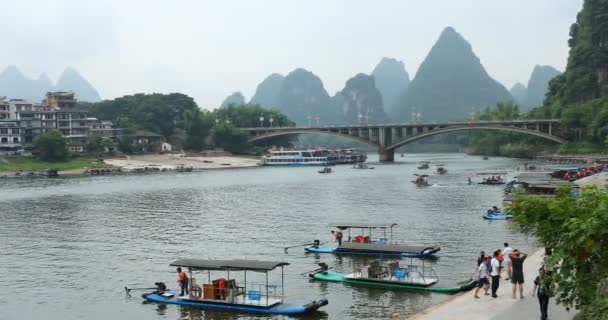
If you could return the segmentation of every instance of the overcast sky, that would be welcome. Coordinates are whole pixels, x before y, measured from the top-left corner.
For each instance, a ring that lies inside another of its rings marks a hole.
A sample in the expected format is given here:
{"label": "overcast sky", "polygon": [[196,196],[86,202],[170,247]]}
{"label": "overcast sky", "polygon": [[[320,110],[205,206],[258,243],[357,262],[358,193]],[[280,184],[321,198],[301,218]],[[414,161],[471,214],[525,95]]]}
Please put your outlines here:
{"label": "overcast sky", "polygon": [[240,91],[250,100],[258,83],[272,72],[285,74],[297,67],[308,69],[321,77],[328,92],[332,95],[343,87],[346,80],[359,72],[369,73],[383,56],[393,57],[403,61],[411,78],[444,27],[452,26],[470,42],[489,74],[509,88],[516,82],[526,83],[535,64],[549,64],[563,71],[568,53],[567,41],[569,29],[582,5],[582,0],[292,0],[157,0],[0,0],[0,68],[16,64],[28,77],[36,77],[45,70],[54,80],[67,65],[76,68],[97,88],[103,98],[111,98],[138,92],[180,92],[193,96],[201,107],[213,108],[234,91]]}

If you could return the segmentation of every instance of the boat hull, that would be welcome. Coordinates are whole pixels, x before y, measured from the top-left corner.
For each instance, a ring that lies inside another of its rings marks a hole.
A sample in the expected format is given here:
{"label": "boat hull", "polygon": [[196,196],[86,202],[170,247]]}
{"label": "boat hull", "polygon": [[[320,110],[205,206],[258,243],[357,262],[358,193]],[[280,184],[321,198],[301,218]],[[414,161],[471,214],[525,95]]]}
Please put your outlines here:
{"label": "boat hull", "polygon": [[[151,293],[143,294],[142,297],[147,301],[158,303],[171,304],[204,309],[210,309],[228,311],[243,312],[261,314],[272,314],[295,315],[299,315],[309,313],[318,310],[319,308],[328,304],[328,300],[316,300],[306,304],[299,304],[281,303],[269,306],[239,305],[227,303],[206,301],[202,301],[183,299],[178,299],[174,297],[163,297],[157,292],[153,292]],[[177,292],[167,291],[171,293],[175,296],[177,296]]]}
{"label": "boat hull", "polygon": [[390,256],[409,257],[422,258],[429,257],[433,257],[435,253],[440,250],[431,250],[427,252],[396,252],[392,251],[372,250],[361,250],[341,248],[337,247],[324,246],[320,246],[316,247],[312,246],[310,247],[306,247],[305,250],[312,253],[321,253],[328,254],[326,253],[337,254],[344,254],[377,255]]}
{"label": "boat hull", "polygon": [[487,220],[508,220],[512,219],[512,216],[510,215],[483,215],[483,218]]}
{"label": "boat hull", "polygon": [[337,272],[329,271],[313,274],[309,276],[315,280],[321,281],[341,283],[345,283],[351,285],[372,287],[392,289],[397,289],[412,290],[432,292],[445,293],[451,294],[472,289],[476,283],[472,280],[467,281],[467,283],[457,287],[440,287],[424,286],[393,282],[388,282],[384,281],[382,282],[370,280],[352,279],[345,277],[345,275]]}

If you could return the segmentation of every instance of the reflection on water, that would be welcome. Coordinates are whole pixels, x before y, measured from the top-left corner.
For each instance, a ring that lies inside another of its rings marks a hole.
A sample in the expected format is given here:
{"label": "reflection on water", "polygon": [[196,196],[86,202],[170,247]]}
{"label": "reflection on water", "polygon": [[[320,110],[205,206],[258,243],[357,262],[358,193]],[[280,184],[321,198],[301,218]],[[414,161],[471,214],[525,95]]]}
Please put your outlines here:
{"label": "reflection on water", "polygon": [[[7,319],[39,318],[44,319],[280,319],[288,317],[265,317],[143,303],[139,292],[132,291],[132,297],[125,297],[123,286],[148,287],[160,280],[175,288],[175,272],[167,265],[174,259],[186,257],[215,258],[251,258],[286,261],[292,264],[285,269],[286,297],[294,303],[327,298],[330,304],[306,319],[385,319],[390,312],[406,316],[450,297],[441,294],[354,287],[342,284],[311,282],[305,273],[324,261],[339,272],[350,272],[355,261],[361,263],[370,257],[305,254],[302,248],[292,248],[286,255],[281,248],[319,239],[323,242],[332,240],[326,225],[333,221],[395,222],[399,224],[394,230],[394,238],[409,244],[440,245],[439,259],[428,260],[440,277],[440,286],[452,286],[470,276],[478,251],[499,248],[504,241],[510,241],[513,247],[526,247],[526,240],[512,233],[504,221],[485,221],[480,217],[487,208],[501,203],[502,191],[500,187],[468,185],[466,179],[477,171],[498,169],[511,171],[519,164],[514,160],[494,158],[489,161],[457,154],[408,155],[395,164],[377,165],[375,170],[355,170],[348,166],[338,166],[332,174],[316,174],[316,168],[276,168],[84,178],[34,179],[6,179],[0,182],[0,281],[9,289],[0,293],[0,308]],[[433,166],[427,171],[434,186],[420,189],[411,182],[419,160],[445,163],[450,171],[444,176],[432,175]]]}

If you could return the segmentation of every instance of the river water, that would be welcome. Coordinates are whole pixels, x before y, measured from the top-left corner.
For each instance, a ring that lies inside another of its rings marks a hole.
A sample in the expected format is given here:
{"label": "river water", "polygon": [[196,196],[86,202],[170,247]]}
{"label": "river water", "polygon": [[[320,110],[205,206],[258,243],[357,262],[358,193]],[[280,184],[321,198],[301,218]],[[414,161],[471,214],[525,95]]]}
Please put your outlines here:
{"label": "river water", "polygon": [[[305,254],[302,248],[293,248],[284,254],[282,247],[319,240],[331,241],[328,223],[336,221],[396,222],[395,239],[411,244],[438,245],[442,248],[436,261],[428,261],[440,277],[439,286],[451,286],[471,275],[479,251],[500,248],[505,240],[514,247],[527,248],[530,241],[513,231],[505,221],[485,221],[480,217],[487,208],[501,204],[503,188],[466,183],[467,176],[480,180],[474,173],[482,171],[505,170],[512,176],[520,162],[504,158],[483,159],[459,154],[416,154],[398,158],[395,164],[374,164],[375,170],[356,170],[348,166],[337,166],[333,174],[317,174],[318,168],[259,168],[185,173],[46,179],[0,179],[0,281],[5,289],[0,292],[0,319],[191,319],[280,319],[289,317],[264,317],[141,303],[140,291],[126,297],[123,287],[148,287],[158,280],[175,287],[175,270],[167,264],[178,258],[246,258],[287,261],[292,264],[285,269],[287,301],[302,302],[322,298],[329,299],[329,305],[307,319],[386,319],[388,314],[397,313],[403,318],[448,299],[449,295],[353,287],[341,284],[310,282],[302,273],[315,268],[318,262],[325,262],[339,271],[348,272],[357,257]],[[446,164],[449,171],[445,176],[431,175],[432,187],[418,188],[410,182],[420,159]],[[264,282],[262,277],[248,274],[248,281]],[[270,278],[272,282],[280,281],[280,272]]]}

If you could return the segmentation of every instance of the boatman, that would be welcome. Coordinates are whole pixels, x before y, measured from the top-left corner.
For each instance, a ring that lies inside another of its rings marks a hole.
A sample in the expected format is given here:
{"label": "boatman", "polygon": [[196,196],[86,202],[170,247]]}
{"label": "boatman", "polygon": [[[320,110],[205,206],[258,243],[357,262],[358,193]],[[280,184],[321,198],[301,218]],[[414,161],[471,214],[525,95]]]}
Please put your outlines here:
{"label": "boatman", "polygon": [[339,246],[343,245],[342,244],[342,240],[343,236],[342,232],[338,230],[336,231],[332,230],[331,232],[333,236],[334,236],[336,241],[338,242]]}
{"label": "boatman", "polygon": [[186,295],[187,293],[188,295],[188,277],[185,272],[182,271],[181,267],[178,267],[177,270],[177,281],[180,286],[181,290],[181,292],[180,296],[184,296],[184,291]]}

